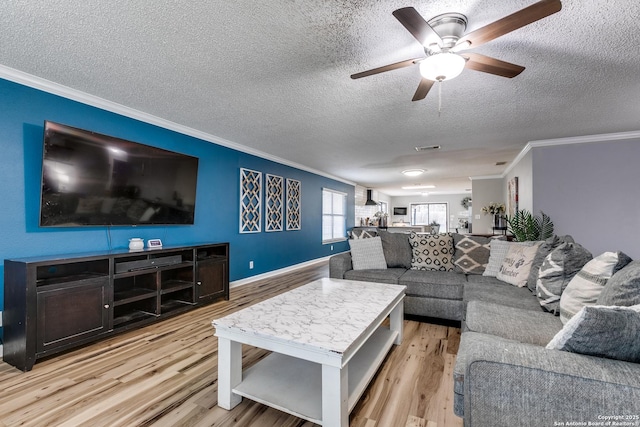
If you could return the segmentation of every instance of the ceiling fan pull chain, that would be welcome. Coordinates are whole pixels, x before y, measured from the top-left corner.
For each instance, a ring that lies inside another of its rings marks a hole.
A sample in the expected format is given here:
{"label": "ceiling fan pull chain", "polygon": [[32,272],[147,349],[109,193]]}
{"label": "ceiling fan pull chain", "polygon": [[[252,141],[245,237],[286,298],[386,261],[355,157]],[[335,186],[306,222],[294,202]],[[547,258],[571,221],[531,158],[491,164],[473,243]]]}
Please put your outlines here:
{"label": "ceiling fan pull chain", "polygon": [[439,80],[438,87],[438,115],[440,118],[442,107],[441,109],[441,104],[442,86],[442,80]]}

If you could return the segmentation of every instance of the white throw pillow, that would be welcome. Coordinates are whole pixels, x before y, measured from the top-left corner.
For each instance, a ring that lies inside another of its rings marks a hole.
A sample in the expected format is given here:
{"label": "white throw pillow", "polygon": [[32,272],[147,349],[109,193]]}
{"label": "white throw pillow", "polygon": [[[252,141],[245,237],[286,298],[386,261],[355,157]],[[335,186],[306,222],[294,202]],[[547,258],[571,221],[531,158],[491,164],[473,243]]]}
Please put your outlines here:
{"label": "white throw pillow", "polygon": [[488,263],[482,276],[496,277],[502,265],[502,263],[510,247],[514,245],[526,246],[530,246],[539,242],[514,242],[492,239],[490,243],[490,254]]}
{"label": "white throw pillow", "polygon": [[562,294],[560,301],[560,319],[564,325],[583,307],[589,305],[595,305],[599,296],[607,282],[615,273],[629,263],[631,260],[627,255],[621,252],[605,252],[587,263],[574,277],[569,283]]}
{"label": "white throw pillow", "polygon": [[387,269],[387,264],[384,255],[381,238],[377,237],[358,239],[353,239],[349,240],[353,267],[354,270],[381,269]]}
{"label": "white throw pillow", "polygon": [[532,263],[541,244],[537,244],[532,246],[516,245],[511,245],[508,250],[496,278],[500,280],[518,287],[526,287]]}

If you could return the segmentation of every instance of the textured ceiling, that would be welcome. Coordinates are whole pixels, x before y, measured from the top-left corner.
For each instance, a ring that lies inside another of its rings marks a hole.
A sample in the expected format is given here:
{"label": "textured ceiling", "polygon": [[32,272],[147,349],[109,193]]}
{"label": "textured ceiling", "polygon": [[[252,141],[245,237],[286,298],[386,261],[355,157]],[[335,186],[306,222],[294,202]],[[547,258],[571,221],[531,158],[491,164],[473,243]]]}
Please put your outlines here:
{"label": "textured ceiling", "polygon": [[[426,19],[448,11],[467,14],[469,32],[534,3],[530,0],[443,0],[423,1],[310,0],[230,1],[126,0],[100,1],[94,0],[0,1],[0,64],[165,119],[226,140],[393,195],[409,194],[399,186],[417,183],[437,185],[434,193],[460,192],[470,187],[469,176],[501,174],[507,166],[495,166],[496,161],[512,161],[528,141],[640,129],[640,51],[636,42],[640,4],[637,0],[564,0],[561,12],[478,47],[473,51],[525,66],[526,70],[513,80],[468,70],[442,86],[442,113],[438,115],[438,98],[435,86],[424,101],[410,102],[420,80],[417,65],[357,80],[348,78],[353,73],[423,55],[422,47],[390,13],[399,7],[414,6]],[[429,170],[421,178],[405,178],[400,171],[417,167]],[[442,145],[438,152],[416,153],[414,146]]]}

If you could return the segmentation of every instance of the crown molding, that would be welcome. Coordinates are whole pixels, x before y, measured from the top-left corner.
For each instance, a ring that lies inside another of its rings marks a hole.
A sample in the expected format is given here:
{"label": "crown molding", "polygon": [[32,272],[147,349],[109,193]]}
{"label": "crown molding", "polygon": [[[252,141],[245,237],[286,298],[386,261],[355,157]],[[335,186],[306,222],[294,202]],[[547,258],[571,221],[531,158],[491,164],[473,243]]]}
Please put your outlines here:
{"label": "crown molding", "polygon": [[20,71],[0,64],[0,78],[32,88],[117,114],[189,136],[241,152],[318,175],[350,185],[355,186],[355,183],[309,167],[230,141],[153,115],[105,99]]}
{"label": "crown molding", "polygon": [[505,176],[503,175],[488,175],[484,176],[470,176],[469,179],[473,181],[474,180],[482,180],[497,179],[501,179]]}
{"label": "crown molding", "polygon": [[587,143],[602,142],[610,142],[634,139],[640,139],[640,130],[636,131],[620,132],[615,133],[588,135],[582,136],[560,138],[544,140],[536,140],[528,142],[526,145],[513,160],[501,175],[502,178],[506,177],[509,172],[521,161],[532,148],[557,146]]}

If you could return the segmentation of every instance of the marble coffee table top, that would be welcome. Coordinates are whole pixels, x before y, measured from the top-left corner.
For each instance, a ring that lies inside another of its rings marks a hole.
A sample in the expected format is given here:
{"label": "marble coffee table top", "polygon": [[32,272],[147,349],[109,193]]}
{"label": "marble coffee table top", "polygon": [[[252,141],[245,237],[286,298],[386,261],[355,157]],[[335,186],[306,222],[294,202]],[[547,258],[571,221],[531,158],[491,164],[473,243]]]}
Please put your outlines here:
{"label": "marble coffee table top", "polygon": [[405,286],[325,278],[310,283],[253,305],[212,322],[217,329],[225,329],[277,340],[316,347],[323,350],[339,353],[344,353],[355,340],[391,305],[401,299],[404,294]]}

